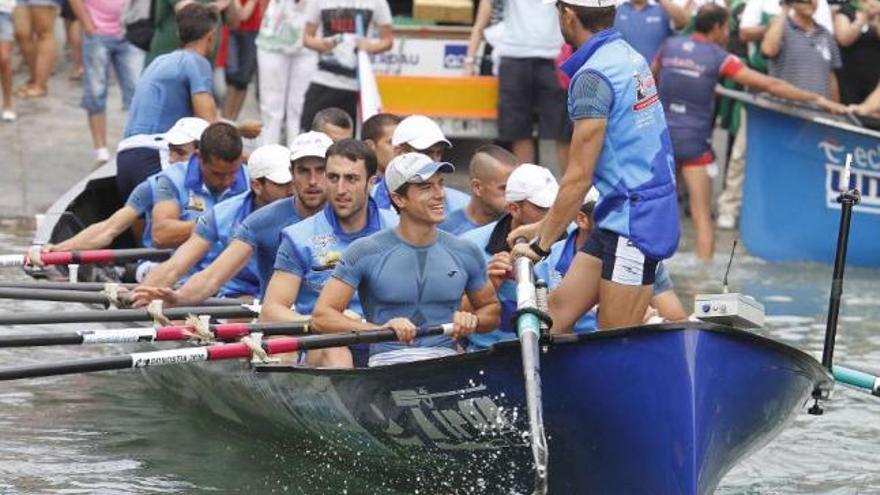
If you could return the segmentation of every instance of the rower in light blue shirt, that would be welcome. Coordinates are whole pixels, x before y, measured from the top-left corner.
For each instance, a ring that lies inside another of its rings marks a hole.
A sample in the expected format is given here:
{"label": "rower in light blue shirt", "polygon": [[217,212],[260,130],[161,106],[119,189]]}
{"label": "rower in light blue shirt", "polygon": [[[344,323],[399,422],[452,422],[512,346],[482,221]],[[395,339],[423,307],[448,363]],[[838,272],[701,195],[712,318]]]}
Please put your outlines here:
{"label": "rower in light blue shirt", "polygon": [[[364,331],[387,326],[395,331],[400,342],[370,345],[370,363],[374,366],[447,356],[457,353],[456,339],[493,328],[498,324],[499,308],[492,286],[487,282],[482,256],[476,245],[438,230],[436,226],[445,219],[443,175],[454,170],[451,164],[439,162],[419,153],[408,153],[393,159],[386,171],[386,180],[392,190],[392,200],[400,215],[400,226],[356,241],[346,250],[316,304],[312,324],[317,332],[328,333],[346,330]],[[454,323],[452,335],[416,338],[416,327],[450,323]],[[367,321],[356,322],[345,317],[343,312],[357,292]],[[467,310],[459,310],[464,298]]]}

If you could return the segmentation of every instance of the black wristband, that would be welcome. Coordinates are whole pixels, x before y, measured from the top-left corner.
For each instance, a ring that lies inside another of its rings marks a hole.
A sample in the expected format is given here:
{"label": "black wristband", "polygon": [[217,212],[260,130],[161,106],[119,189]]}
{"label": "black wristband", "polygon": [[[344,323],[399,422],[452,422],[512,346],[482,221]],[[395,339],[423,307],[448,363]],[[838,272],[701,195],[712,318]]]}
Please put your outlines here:
{"label": "black wristband", "polygon": [[541,258],[546,258],[551,252],[543,250],[540,246],[540,238],[538,238],[528,245],[530,249]]}

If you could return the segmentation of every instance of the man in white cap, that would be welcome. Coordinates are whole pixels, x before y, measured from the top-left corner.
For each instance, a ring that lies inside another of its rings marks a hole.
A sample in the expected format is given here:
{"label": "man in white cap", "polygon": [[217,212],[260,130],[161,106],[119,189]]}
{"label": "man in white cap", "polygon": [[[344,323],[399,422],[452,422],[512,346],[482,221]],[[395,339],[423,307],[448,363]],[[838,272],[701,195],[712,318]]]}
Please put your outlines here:
{"label": "man in white cap", "polygon": [[[282,162],[292,171],[294,196],[279,199],[257,210],[235,226],[229,244],[217,258],[203,270],[190,277],[185,284],[175,291],[167,288],[138,289],[141,301],[146,302],[152,299],[163,299],[166,303],[179,305],[196,304],[214,295],[245,266],[254,258],[260,287],[259,293],[262,299],[271,277],[280,241],[280,232],[285,228],[313,215],[322,209],[325,203],[325,156],[327,149],[332,143],[329,137],[322,133],[308,132],[295,137],[290,151],[280,146],[271,148],[273,161]],[[249,164],[262,149],[270,147],[265,146],[255,151],[250,157]]]}
{"label": "man in white cap", "polygon": [[[247,166],[250,183],[249,191],[220,202],[197,220],[193,233],[175,252],[171,258],[151,270],[143,281],[142,286],[135,290],[135,300],[143,304],[159,295],[153,291],[153,287],[171,287],[186,275],[210,265],[229,243],[235,226],[256,210],[274,201],[289,197],[292,192],[291,183],[293,178],[290,171],[289,150],[282,145],[265,145],[251,153]],[[228,297],[256,296],[260,290],[256,264],[247,262],[238,266],[237,274],[222,287],[218,294]]]}
{"label": "man in white cap", "polygon": [[[422,154],[408,153],[391,160],[385,178],[391,191],[393,206],[400,214],[400,225],[356,241],[345,251],[315,305],[312,326],[316,332],[331,333],[347,330],[364,331],[383,327],[395,330],[400,342],[371,345],[369,365],[374,366],[451,355],[457,352],[456,339],[495,328],[498,322],[499,309],[494,290],[486,278],[482,256],[475,245],[436,228],[445,219],[443,176],[455,170],[450,163],[437,162]],[[415,338],[417,327],[443,324],[454,322],[454,335]],[[357,292],[365,321],[352,321],[343,314]],[[463,298],[468,301],[471,311],[458,311]]]}
{"label": "man in white cap", "polygon": [[486,348],[499,341],[514,339],[518,336],[511,320],[516,307],[516,285],[512,278],[513,262],[507,241],[508,233],[521,226],[541,221],[556,198],[559,189],[556,179],[547,168],[532,164],[522,164],[513,170],[507,181],[505,195],[507,202],[507,213],[498,220],[460,235],[462,239],[473,242],[480,248],[489,278],[501,304],[502,314],[501,321],[496,330],[485,334],[475,335],[470,338],[472,346],[478,349]]}
{"label": "man in white cap", "polygon": [[551,294],[549,304],[554,326],[563,329],[570,328],[581,316],[598,302],[602,309],[599,316],[600,329],[641,324],[651,297],[657,263],[675,253],[680,235],[680,227],[673,150],[655,80],[645,59],[613,29],[616,0],[565,0],[556,2],[563,38],[578,49],[560,68],[571,78],[568,98],[569,116],[574,122],[569,164],[562,179],[559,195],[542,222],[518,229],[509,235],[510,240],[521,237],[534,240],[528,245],[519,244],[513,248],[514,256],[525,255],[536,261],[547,256],[551,247],[574,218],[593,182],[601,195],[594,212],[596,226],[581,251],[576,255],[561,287]]}
{"label": "man in white cap", "polygon": [[[342,139],[328,148],[326,162],[326,183],[327,205],[323,211],[283,230],[275,264],[275,270],[267,288],[261,311],[261,320],[269,322],[282,321],[296,321],[312,313],[317,298],[343,253],[352,242],[398,224],[397,215],[390,211],[379,209],[369,195],[369,188],[377,169],[376,155],[365,142],[353,139]],[[344,348],[309,352],[309,362],[314,365],[352,367],[351,356]],[[349,309],[359,314],[363,312],[357,300],[352,300]]]}
{"label": "man in white cap", "polygon": [[138,134],[124,139],[117,146],[116,162],[117,170],[116,181],[121,197],[128,197],[133,189],[148,177],[158,173],[172,163],[188,161],[195,152],[201,135],[210,124],[205,120],[195,117],[182,117],[167,132],[159,134]]}
{"label": "man in white cap", "polygon": [[[391,143],[393,147],[394,156],[399,156],[405,153],[415,152],[424,154],[440,163],[443,153],[452,146],[437,123],[433,120],[423,115],[412,115],[399,122],[392,135]],[[447,213],[463,208],[467,205],[470,196],[453,188],[445,187]],[[385,183],[384,178],[380,178],[373,190],[372,195],[380,208],[391,209],[389,190]]]}

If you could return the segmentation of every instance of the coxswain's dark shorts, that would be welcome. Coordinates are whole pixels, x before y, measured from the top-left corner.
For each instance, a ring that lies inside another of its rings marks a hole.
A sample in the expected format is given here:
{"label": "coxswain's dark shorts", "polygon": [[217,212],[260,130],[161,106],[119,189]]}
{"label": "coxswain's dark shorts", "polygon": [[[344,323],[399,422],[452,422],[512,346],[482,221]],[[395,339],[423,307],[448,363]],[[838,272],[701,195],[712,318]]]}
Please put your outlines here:
{"label": "coxswain's dark shorts", "polygon": [[581,249],[585,253],[601,260],[602,264],[602,279],[621,284],[633,286],[646,285],[653,285],[655,278],[656,267],[659,260],[648,257],[627,238],[606,229],[594,229]]}

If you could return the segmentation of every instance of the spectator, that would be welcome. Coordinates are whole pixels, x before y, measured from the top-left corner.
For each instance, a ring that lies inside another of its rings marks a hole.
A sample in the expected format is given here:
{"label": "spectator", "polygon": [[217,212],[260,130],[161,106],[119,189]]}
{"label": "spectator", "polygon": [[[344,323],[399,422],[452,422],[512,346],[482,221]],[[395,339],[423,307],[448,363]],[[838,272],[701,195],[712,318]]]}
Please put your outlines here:
{"label": "spectator", "polygon": [[15,34],[28,69],[29,75],[27,83],[15,92],[20,97],[29,98],[46,96],[48,92],[48,80],[54,67],[56,54],[56,44],[54,34],[54,26],[60,5],[54,0],[19,0],[18,7],[15,11]]}
{"label": "spectator", "polygon": [[66,40],[73,65],[69,80],[81,80],[83,76],[83,28],[82,23],[78,20],[76,15],[69,0],[62,0],[60,14],[64,22]]}
{"label": "spectator", "polygon": [[563,45],[556,8],[552,5],[530,0],[504,0],[504,27],[502,40],[498,48],[501,56],[498,74],[499,86],[498,131],[500,140],[511,143],[513,153],[523,162],[536,162],[536,147],[533,139],[535,119],[538,121],[538,138],[556,140],[560,165],[565,167],[572,126],[567,118],[565,89],[560,86],[556,74],[555,60],[559,54]]}
{"label": "spectator", "polygon": [[[357,50],[363,50],[370,54],[382,53],[390,49],[393,43],[390,8],[386,0],[322,0],[309,2],[303,42],[305,47],[319,52],[318,67],[307,90],[300,127],[307,128],[320,110],[329,107],[338,107],[351,116],[356,116],[359,87],[356,70]],[[363,24],[364,33],[360,36],[356,35],[359,22]],[[371,39],[373,31],[378,31],[379,39]]]}
{"label": "spectator", "polygon": [[316,113],[311,123],[311,130],[324,133],[328,136],[335,142],[353,137],[354,128],[354,124],[351,116],[341,109],[333,107],[328,107]]}
{"label": "spectator", "polygon": [[247,94],[247,89],[257,69],[257,58],[255,41],[262,18],[262,0],[237,0],[239,4],[239,14],[241,22],[237,29],[230,30],[229,36],[227,60],[225,70],[226,93],[224,98],[223,117],[227,119],[236,120],[240,112]]}
{"label": "spectator", "polygon": [[[158,56],[169,53],[182,47],[185,43],[179,35],[179,29],[177,15],[185,6],[195,2],[209,6],[221,15],[227,27],[234,30],[239,24],[239,15],[236,0],[155,0],[153,9],[155,30],[153,34],[147,59],[148,65]],[[216,55],[217,45],[212,43],[206,57],[213,62]],[[215,38],[215,44],[220,38],[219,28]]]}
{"label": "spectator", "polygon": [[143,66],[144,53],[125,39],[122,21],[124,3],[118,0],[68,0],[83,29],[83,61],[85,65],[84,73],[83,94],[81,106],[86,110],[95,153],[95,159],[98,165],[108,161],[110,156],[107,146],[106,104],[109,81],[109,73],[112,66],[119,84],[124,109],[128,109],[133,96],[136,82]]}
{"label": "spectator", "polygon": [[[463,66],[464,75],[491,75],[496,73],[498,60],[496,45],[500,40],[503,30],[502,16],[504,5],[504,0],[480,0],[470,36]],[[477,61],[477,53],[484,37],[486,41],[482,57]]]}
{"label": "spectator", "polygon": [[857,10],[853,2],[844,3],[834,17],[834,35],[841,48],[843,68],[840,72],[840,82],[841,102],[848,104],[858,103],[868,97],[880,79],[880,0],[863,0],[861,4],[861,8]]}
{"label": "spectator", "polygon": [[364,122],[362,128],[362,140],[375,152],[377,159],[377,171],[376,176],[380,178],[384,175],[385,170],[388,164],[394,156],[394,148],[392,142],[392,136],[397,126],[400,122],[401,118],[395,115],[388,113],[380,113],[371,117]]}
{"label": "spectator", "polygon": [[817,0],[787,0],[782,9],[782,14],[773,19],[761,44],[761,51],[770,60],[769,69],[770,75],[784,80],[800,88],[808,90],[835,101],[839,101],[839,85],[834,71],[842,66],[839,49],[831,32],[823,26],[815,22],[813,16],[816,12]]}
{"label": "spectator", "polygon": [[219,19],[215,9],[196,3],[189,3],[177,13],[177,22],[183,47],[171,53],[156,58],[145,70],[135,90],[125,132],[125,137],[137,134],[153,134],[166,131],[181,117],[196,116],[211,122],[216,121],[217,113],[212,91],[212,69],[207,57],[211,54],[215,43],[217,26]]}
{"label": "spectator", "polygon": [[861,104],[855,105],[850,105],[849,110],[862,115],[880,118],[880,84],[879,82],[874,90]]}
{"label": "spectator", "polygon": [[316,68],[317,57],[314,51],[304,48],[302,34],[305,24],[305,16],[308,5],[319,0],[269,0],[256,41],[259,92],[260,98],[259,104],[261,117],[263,124],[263,143],[281,143],[282,132],[286,132],[286,140],[289,146],[300,133],[300,121],[302,114],[306,91]]}
{"label": "spectator", "polygon": [[686,9],[678,5],[672,0],[660,0],[657,4],[646,0],[628,0],[618,6],[613,27],[618,30],[626,41],[649,62],[654,59],[655,53],[662,43],[677,30],[685,27],[690,19],[690,14]]}
{"label": "spectator", "polygon": [[13,35],[14,28],[12,18],[12,13],[15,8],[16,0],[0,0],[0,90],[2,90],[2,108],[0,108],[0,120],[5,121],[13,121],[17,118],[14,109],[12,93],[12,58],[11,58]]}
{"label": "spectator", "polygon": [[659,90],[676,159],[689,195],[691,217],[696,231],[696,255],[705,261],[711,261],[714,251],[713,228],[711,214],[712,179],[718,174],[711,142],[715,114],[714,107],[715,97],[714,88],[722,77],[730,78],[745,86],[792,100],[815,102],[827,110],[844,110],[841,106],[828,101],[820,95],[799,89],[781,80],[766,76],[745,66],[740,59],[724,50],[729,34],[728,13],[725,8],[714,5],[701,7],[695,18],[695,34],[691,36],[679,36],[671,38],[660,47],[653,65],[653,71],[659,75]]}

